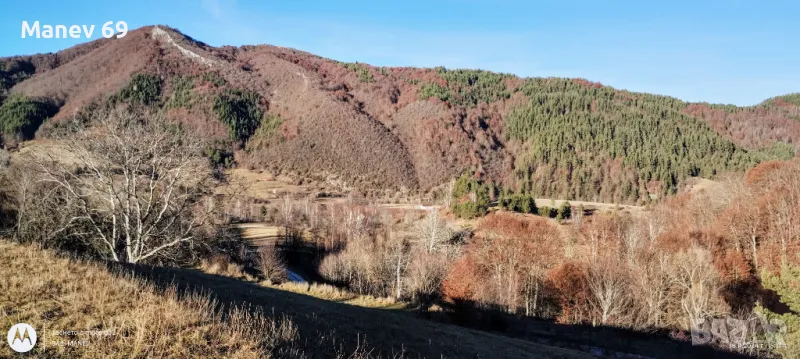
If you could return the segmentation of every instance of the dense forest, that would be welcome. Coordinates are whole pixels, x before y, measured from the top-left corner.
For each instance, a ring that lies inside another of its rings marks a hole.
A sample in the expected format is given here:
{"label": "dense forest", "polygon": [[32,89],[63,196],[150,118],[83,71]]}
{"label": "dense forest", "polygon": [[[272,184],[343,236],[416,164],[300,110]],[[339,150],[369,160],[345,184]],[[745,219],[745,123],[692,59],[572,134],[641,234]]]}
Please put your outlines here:
{"label": "dense forest", "polygon": [[[765,140],[747,147],[739,145],[687,110],[688,103],[670,97],[623,91],[587,81],[561,78],[531,78],[521,79],[508,75],[476,70],[451,70],[436,68],[439,80],[423,84],[419,93],[421,99],[435,98],[454,107],[470,108],[511,98],[516,93],[524,94],[524,98],[514,103],[502,118],[505,146],[512,148],[514,159],[513,174],[505,182],[515,191],[541,197],[575,199],[624,203],[646,203],[653,199],[676,193],[681,183],[688,177],[713,177],[719,173],[745,170],[766,159],[788,159],[794,156],[794,147],[786,142]],[[731,113],[749,112],[734,106],[715,106]],[[775,107],[773,99],[762,106]]]}
{"label": "dense forest", "polygon": [[528,103],[513,110],[506,119],[508,139],[520,141],[523,148],[516,161],[516,175],[523,179],[522,184],[524,190],[562,198],[611,199],[617,202],[635,202],[649,199],[649,194],[663,195],[675,193],[679,182],[690,176],[712,177],[720,172],[746,169],[758,162],[763,156],[739,148],[713,131],[705,124],[680,112],[681,103],[673,98],[647,95],[626,96],[608,87],[586,87],[569,80],[557,79],[530,79],[523,85],[522,90],[530,99]]}

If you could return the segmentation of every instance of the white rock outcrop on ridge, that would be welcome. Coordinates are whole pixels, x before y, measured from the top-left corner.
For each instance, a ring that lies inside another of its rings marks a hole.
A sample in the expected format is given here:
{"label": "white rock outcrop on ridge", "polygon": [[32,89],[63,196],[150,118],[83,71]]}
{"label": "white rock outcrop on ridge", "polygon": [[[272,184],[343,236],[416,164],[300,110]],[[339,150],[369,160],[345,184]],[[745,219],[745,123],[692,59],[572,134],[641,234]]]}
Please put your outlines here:
{"label": "white rock outcrop on ridge", "polygon": [[172,38],[169,33],[165,31],[157,26],[154,26],[152,32],[153,38],[161,39],[166,42],[174,46],[184,55],[203,64],[207,65],[210,67],[214,65],[215,61],[204,57],[196,53],[181,46],[176,42]]}

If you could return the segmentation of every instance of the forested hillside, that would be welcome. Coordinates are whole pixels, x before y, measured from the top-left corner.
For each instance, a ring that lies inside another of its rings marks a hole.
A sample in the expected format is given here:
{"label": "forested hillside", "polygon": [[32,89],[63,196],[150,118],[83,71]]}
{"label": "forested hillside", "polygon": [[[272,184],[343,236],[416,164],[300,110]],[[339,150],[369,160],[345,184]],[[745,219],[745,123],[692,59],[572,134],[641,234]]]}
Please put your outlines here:
{"label": "forested hillside", "polygon": [[[641,204],[675,192],[689,176],[712,177],[722,172],[744,170],[765,159],[792,158],[800,142],[800,111],[796,95],[779,96],[752,107],[693,104],[669,97],[630,92],[579,79],[525,78],[476,70],[464,70],[374,67],[363,63],[343,63],[291,49],[269,46],[211,47],[166,27],[147,27],[132,32],[123,39],[91,42],[58,53],[0,59],[0,99],[10,98],[0,109],[4,139],[13,146],[11,139],[30,139],[45,118],[54,117],[43,129],[80,113],[84,108],[120,98],[125,88],[138,88],[133,82],[151,76],[149,106],[199,133],[209,141],[209,156],[222,165],[283,171],[314,180],[333,181],[371,194],[395,196],[411,193],[427,193],[465,173],[503,190],[543,197]],[[37,137],[47,137],[47,130],[39,130]]]}
{"label": "forested hillside", "polygon": [[664,195],[675,193],[679,182],[690,176],[712,177],[720,172],[746,169],[765,157],[760,153],[746,151],[714,132],[704,123],[679,111],[684,104],[672,98],[660,96],[619,93],[608,87],[588,87],[564,79],[532,79],[525,82],[521,91],[529,98],[529,102],[512,110],[505,120],[507,138],[524,144],[516,159],[515,173],[524,189],[533,193],[548,193],[561,198],[613,199],[618,202],[635,202],[647,198],[648,194]]}

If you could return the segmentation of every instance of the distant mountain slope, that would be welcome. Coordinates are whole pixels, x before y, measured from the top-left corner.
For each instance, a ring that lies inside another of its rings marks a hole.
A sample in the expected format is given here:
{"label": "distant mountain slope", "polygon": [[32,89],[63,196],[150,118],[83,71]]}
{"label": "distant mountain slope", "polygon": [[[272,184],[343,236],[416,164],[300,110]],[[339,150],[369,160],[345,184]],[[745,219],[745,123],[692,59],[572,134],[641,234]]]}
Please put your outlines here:
{"label": "distant mountain slope", "polygon": [[737,144],[749,148],[763,148],[771,146],[776,141],[791,144],[796,148],[800,147],[800,94],[790,94],[769,99],[756,106],[744,107],[712,105],[704,104],[688,104],[683,108],[684,113],[699,118],[707,123],[716,131],[731,139]]}
{"label": "distant mountain slope", "polygon": [[[308,177],[329,178],[332,174],[354,188],[388,194],[401,190],[429,190],[468,170],[510,191],[532,191],[538,196],[630,203],[647,201],[653,196],[673,193],[687,177],[744,169],[764,159],[792,156],[800,144],[800,106],[795,95],[777,97],[752,108],[688,103],[673,98],[618,90],[580,79],[524,78],[476,70],[463,70],[375,67],[359,63],[343,63],[295,50],[267,45],[215,48],[196,41],[167,26],[139,28],[120,40],[100,40],[51,54],[0,59],[0,79],[11,92],[50,99],[62,105],[54,121],[70,117],[92,102],[102,102],[128,85],[135,74],[154,74],[161,83],[154,106],[230,151],[235,148],[238,165],[276,170],[289,170]],[[247,107],[250,100],[258,129],[242,138],[232,138],[219,108],[232,98]]]}

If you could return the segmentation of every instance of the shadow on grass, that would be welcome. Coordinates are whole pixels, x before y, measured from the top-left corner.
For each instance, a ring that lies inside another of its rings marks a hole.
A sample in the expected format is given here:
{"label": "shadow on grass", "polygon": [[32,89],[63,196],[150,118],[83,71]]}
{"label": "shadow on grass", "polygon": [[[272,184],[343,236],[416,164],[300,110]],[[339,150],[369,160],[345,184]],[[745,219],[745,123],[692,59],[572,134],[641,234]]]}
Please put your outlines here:
{"label": "shadow on grass", "polygon": [[617,329],[566,325],[534,320],[525,320],[493,311],[474,311],[471,315],[465,316],[448,312],[419,314],[408,311],[365,308],[257,285],[239,280],[189,269],[108,263],[109,270],[119,274],[128,273],[152,283],[162,291],[173,285],[181,292],[197,292],[212,295],[223,311],[235,306],[246,306],[254,312],[261,312],[274,317],[286,316],[296,325],[310,357],[330,357],[332,353],[348,354],[365,347],[373,348],[371,355],[382,357],[432,358],[577,358],[603,356],[609,357],[696,358],[737,358],[741,356],[707,347],[694,347],[689,343],[675,341],[661,336]]}
{"label": "shadow on grass", "polygon": [[[398,308],[394,303],[383,306],[356,307],[349,304],[357,296],[338,298],[310,297],[302,294],[302,290],[291,289],[287,291],[253,285],[260,290],[265,290],[274,296],[288,296],[275,299],[280,304],[285,299],[297,296],[309,306],[301,314],[330,310],[341,311],[357,320],[366,317],[366,322],[385,320],[384,317],[399,317],[404,322],[401,326],[412,330],[419,322],[451,328],[456,327],[472,329],[538,344],[610,357],[631,355],[652,358],[742,358],[746,356],[706,346],[694,346],[689,342],[672,339],[666,331],[647,333],[613,327],[596,327],[585,325],[567,325],[539,319],[523,318],[507,314],[501,308],[481,309],[473,303],[459,303],[440,312],[431,312],[415,307]],[[309,243],[295,242],[291,245],[278,241],[278,246],[284,254],[291,269],[311,282],[323,282],[319,270],[320,260],[330,253]],[[389,341],[372,342],[371,344],[382,349],[388,348],[395,349],[397,344],[412,352],[415,348],[413,341],[419,339],[425,342],[433,341],[442,346],[450,345],[458,347],[459,343],[446,343],[437,337],[407,339],[404,335]],[[380,324],[366,326],[354,323],[346,318],[337,318],[333,325],[326,323],[328,330],[342,331],[341,326],[363,328],[369,328],[370,332],[356,330],[348,332],[355,337],[366,333],[374,339],[382,336]],[[245,298],[240,300],[267,307],[284,305]],[[424,351],[427,357],[439,355],[448,351]],[[594,209],[584,210],[584,215],[593,215]],[[488,357],[498,357],[496,352],[490,352]],[[283,309],[296,314],[294,309]],[[173,271],[183,271],[179,269],[169,269]],[[239,281],[238,285],[248,285]],[[430,349],[430,344],[424,348]]]}
{"label": "shadow on grass", "polygon": [[286,291],[265,287],[231,278],[203,273],[197,270],[114,263],[108,263],[109,270],[118,274],[129,274],[153,284],[161,291],[175,285],[181,294],[189,292],[209,294],[216,300],[223,312],[235,306],[250,308],[254,312],[263,313],[275,317],[288,317],[297,327],[304,349],[314,358],[329,358],[334,353],[341,353],[348,359],[349,354],[365,347],[376,348],[370,352],[373,357],[436,358],[528,358],[533,356],[548,358],[590,358],[587,353],[549,346],[537,343],[425,320],[409,312],[366,308],[328,301]]}
{"label": "shadow on grass", "polygon": [[476,304],[468,301],[462,301],[448,307],[446,311],[421,314],[429,319],[499,333],[507,336],[524,339],[561,347],[576,348],[599,355],[614,356],[618,353],[651,358],[748,358],[748,356],[704,345],[692,345],[691,341],[682,341],[670,338],[668,331],[644,332],[621,328],[606,326],[574,325],[562,324],[546,320],[522,317],[506,314],[502,308],[479,309]]}

